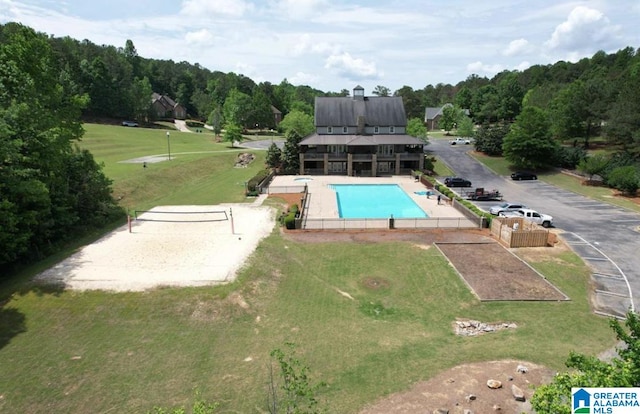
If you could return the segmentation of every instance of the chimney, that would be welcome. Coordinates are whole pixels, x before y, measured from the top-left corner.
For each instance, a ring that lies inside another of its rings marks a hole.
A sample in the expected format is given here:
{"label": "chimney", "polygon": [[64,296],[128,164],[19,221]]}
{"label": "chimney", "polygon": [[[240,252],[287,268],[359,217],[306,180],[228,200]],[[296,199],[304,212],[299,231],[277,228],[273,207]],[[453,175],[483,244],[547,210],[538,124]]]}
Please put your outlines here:
{"label": "chimney", "polygon": [[356,134],[359,135],[364,135],[365,131],[365,117],[361,115],[357,117],[357,130]]}

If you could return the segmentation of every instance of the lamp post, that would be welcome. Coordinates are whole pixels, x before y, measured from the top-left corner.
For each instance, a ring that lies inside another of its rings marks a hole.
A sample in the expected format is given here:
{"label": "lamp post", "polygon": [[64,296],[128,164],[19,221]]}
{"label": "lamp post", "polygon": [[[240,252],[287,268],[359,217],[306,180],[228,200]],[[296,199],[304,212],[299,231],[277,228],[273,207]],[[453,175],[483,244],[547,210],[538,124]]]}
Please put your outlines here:
{"label": "lamp post", "polygon": [[170,133],[168,130],[166,133],[167,138],[168,154],[168,158],[169,162],[171,160],[170,145]]}

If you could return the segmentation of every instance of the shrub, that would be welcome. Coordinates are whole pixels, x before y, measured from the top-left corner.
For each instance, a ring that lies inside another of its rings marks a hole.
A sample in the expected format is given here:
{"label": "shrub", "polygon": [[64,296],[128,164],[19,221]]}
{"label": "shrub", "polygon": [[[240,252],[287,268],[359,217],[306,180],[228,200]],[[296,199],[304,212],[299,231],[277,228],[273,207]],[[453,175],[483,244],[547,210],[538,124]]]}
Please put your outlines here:
{"label": "shrub", "polygon": [[265,169],[260,171],[253,177],[248,181],[247,186],[247,196],[251,193],[255,193],[257,196],[257,187],[263,180],[269,176],[270,172],[270,171]]}
{"label": "shrub", "polygon": [[586,159],[587,154],[584,148],[580,147],[560,147],[555,156],[556,160],[555,161],[556,166],[569,169],[573,169]]}
{"label": "shrub", "polygon": [[188,127],[197,128],[202,128],[204,127],[204,123],[199,121],[193,120],[186,120],[185,123]]}
{"label": "shrub", "polygon": [[640,185],[640,178],[636,167],[632,166],[626,166],[622,167],[618,167],[611,171],[608,177],[608,184],[614,188],[618,189],[624,194],[631,195],[635,195]]}
{"label": "shrub", "polygon": [[289,230],[295,229],[295,213],[291,212],[287,214],[284,219],[284,224],[286,228],[287,229],[291,229]]}
{"label": "shrub", "polygon": [[424,167],[423,171],[427,174],[429,175],[433,175],[434,173],[436,158],[432,156],[425,156],[424,163]]}

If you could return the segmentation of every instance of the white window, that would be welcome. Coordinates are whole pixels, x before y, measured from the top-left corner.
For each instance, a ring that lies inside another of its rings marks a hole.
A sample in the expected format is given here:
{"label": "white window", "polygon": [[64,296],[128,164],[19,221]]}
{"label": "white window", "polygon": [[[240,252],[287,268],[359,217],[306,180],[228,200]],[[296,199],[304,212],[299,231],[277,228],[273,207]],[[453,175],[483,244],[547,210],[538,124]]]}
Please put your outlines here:
{"label": "white window", "polygon": [[328,126],[327,129],[327,133],[332,134],[333,132],[333,128],[332,126]]}
{"label": "white window", "polygon": [[346,171],[346,162],[329,162],[329,171],[332,172],[342,172]]}
{"label": "white window", "polygon": [[390,126],[389,129],[389,133],[391,134],[395,133],[395,128],[394,126]]}
{"label": "white window", "polygon": [[348,127],[344,126],[343,127],[343,132],[342,130],[343,134],[349,133],[348,132]]}
{"label": "white window", "polygon": [[374,133],[377,134],[379,133],[379,126],[375,126],[374,129]]}
{"label": "white window", "polygon": [[385,144],[383,145],[379,145],[377,148],[377,154],[379,155],[383,155],[388,156],[393,155],[394,151],[393,152],[394,147],[393,145]]}
{"label": "white window", "polygon": [[378,163],[378,170],[379,172],[383,172],[385,173],[390,171],[390,163],[388,162],[380,162],[382,163]]}
{"label": "white window", "polygon": [[346,152],[346,146],[344,145],[328,145],[328,152],[331,153],[336,154],[340,154]]}

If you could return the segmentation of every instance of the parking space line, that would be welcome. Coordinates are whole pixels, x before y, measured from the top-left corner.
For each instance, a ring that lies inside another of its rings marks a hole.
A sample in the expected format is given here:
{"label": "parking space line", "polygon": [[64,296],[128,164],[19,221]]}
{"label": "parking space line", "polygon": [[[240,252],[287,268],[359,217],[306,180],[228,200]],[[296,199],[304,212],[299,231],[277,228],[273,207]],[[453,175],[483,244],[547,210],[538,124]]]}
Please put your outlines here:
{"label": "parking space line", "polygon": [[620,280],[623,279],[620,275],[608,274],[599,272],[595,272],[591,275],[606,278],[616,279]]}
{"label": "parking space line", "polygon": [[[627,288],[628,293],[628,297],[630,301],[630,310],[635,313],[635,307],[633,299],[633,293],[628,279],[626,275],[618,265],[612,260],[603,252],[598,248],[589,242],[579,235],[575,233],[570,233],[577,238],[583,243],[580,244],[585,244],[596,251],[612,264],[615,268],[620,274],[624,280]],[[594,271],[592,274],[593,275],[597,274]]]}

